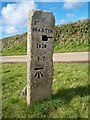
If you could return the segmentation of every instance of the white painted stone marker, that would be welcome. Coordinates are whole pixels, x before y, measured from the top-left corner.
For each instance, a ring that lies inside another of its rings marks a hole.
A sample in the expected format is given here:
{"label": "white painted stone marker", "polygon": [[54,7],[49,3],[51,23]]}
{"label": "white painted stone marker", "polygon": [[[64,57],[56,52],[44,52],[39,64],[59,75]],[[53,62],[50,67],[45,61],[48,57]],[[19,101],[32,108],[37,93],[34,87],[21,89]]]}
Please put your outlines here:
{"label": "white painted stone marker", "polygon": [[52,89],[53,71],[53,58],[52,60],[53,54],[53,50],[54,34],[54,30],[55,20],[53,15],[52,12],[43,11],[39,10],[32,10],[29,14],[28,26],[27,49],[28,62],[27,63],[27,104],[29,105],[34,102],[37,101],[39,101],[45,99],[50,98],[52,94]]}

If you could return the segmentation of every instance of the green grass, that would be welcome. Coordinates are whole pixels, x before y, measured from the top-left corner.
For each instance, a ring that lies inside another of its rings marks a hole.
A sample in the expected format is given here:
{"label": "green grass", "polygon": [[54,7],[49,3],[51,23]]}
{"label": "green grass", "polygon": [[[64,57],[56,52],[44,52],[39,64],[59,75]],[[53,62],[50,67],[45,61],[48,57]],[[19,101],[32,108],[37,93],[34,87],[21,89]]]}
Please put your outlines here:
{"label": "green grass", "polygon": [[84,42],[82,43],[76,42],[72,41],[74,42],[60,43],[55,42],[54,45],[54,53],[58,53],[62,52],[60,53],[69,52],[79,52],[88,51],[89,49],[89,45],[86,41],[86,43]]}
{"label": "green grass", "polygon": [[[65,44],[66,43],[59,43],[55,42],[54,45],[54,53],[67,52],[75,52],[88,51],[88,47],[89,49],[88,45],[89,47],[88,43],[81,43],[83,44],[79,43],[81,44],[74,42],[69,42]],[[0,51],[0,57],[2,55],[3,56],[18,55],[26,55],[27,53],[27,48],[26,50],[27,46],[25,43],[20,43],[14,46],[13,44],[9,47],[5,48],[5,50],[1,53]]]}
{"label": "green grass", "polygon": [[[11,40],[8,40],[7,39],[2,42],[2,45],[4,50],[0,52],[0,55],[2,54],[2,56],[11,56],[11,55],[24,55],[24,54],[27,54],[27,45],[26,45],[26,38],[23,37],[22,39],[20,40],[20,37],[19,39],[18,42],[16,40],[14,41],[12,39]],[[20,41],[19,41],[20,40]]]}
{"label": "green grass", "polygon": [[26,98],[19,95],[26,84],[26,64],[22,64],[18,63],[20,64],[3,64],[2,71],[2,79],[3,93],[3,97],[2,112],[3,118],[87,118],[88,116],[88,72],[88,64],[86,63],[62,63],[54,63],[54,70],[53,83],[52,87],[53,93],[52,98],[50,99],[35,103],[29,107],[27,107],[26,100]]}
{"label": "green grass", "polygon": [[18,55],[23,55],[27,54],[27,50],[25,45],[23,44],[19,44],[15,46],[11,45],[13,46],[10,46],[10,48],[6,48],[5,51],[2,52],[2,55],[5,56]]}

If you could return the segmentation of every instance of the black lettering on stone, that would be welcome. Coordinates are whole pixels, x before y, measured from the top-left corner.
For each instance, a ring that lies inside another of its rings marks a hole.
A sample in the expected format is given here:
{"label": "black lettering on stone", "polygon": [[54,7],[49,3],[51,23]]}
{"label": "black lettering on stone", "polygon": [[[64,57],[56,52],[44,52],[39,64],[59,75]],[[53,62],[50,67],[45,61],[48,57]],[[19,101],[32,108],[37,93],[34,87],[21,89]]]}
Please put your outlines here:
{"label": "black lettering on stone", "polygon": [[53,30],[41,28],[42,29],[38,28],[33,28],[33,31],[38,32],[44,32],[49,33],[53,33]]}
{"label": "black lettering on stone", "polygon": [[41,48],[41,44],[39,43],[37,43],[37,48]]}
{"label": "black lettering on stone", "polygon": [[36,21],[34,21],[34,25],[36,25]]}
{"label": "black lettering on stone", "polygon": [[37,58],[39,62],[40,61],[44,61],[45,57],[46,56],[41,57],[41,56]]}
{"label": "black lettering on stone", "polygon": [[46,34],[47,33],[47,29],[45,29]]}
{"label": "black lettering on stone", "polygon": [[42,32],[44,32],[44,28],[42,28]]}
{"label": "black lettering on stone", "polygon": [[37,48],[46,48],[46,44],[37,43]]}
{"label": "black lettering on stone", "polygon": [[45,43],[45,47],[46,49],[46,45]]}
{"label": "black lettering on stone", "polygon": [[38,57],[38,62],[40,59],[40,57]]}
{"label": "black lettering on stone", "polygon": [[38,42],[37,44],[37,48],[41,47],[40,46]]}
{"label": "black lettering on stone", "polygon": [[39,48],[41,48],[41,44],[39,44]]}
{"label": "black lettering on stone", "polygon": [[37,49],[38,47],[38,42],[37,44]]}
{"label": "black lettering on stone", "polygon": [[42,48],[46,48],[46,44],[42,44]]}
{"label": "black lettering on stone", "polygon": [[37,28],[33,28],[33,31],[37,31]]}
{"label": "black lettering on stone", "polygon": [[42,44],[42,48],[44,48],[44,44]]}
{"label": "black lettering on stone", "polygon": [[40,28],[39,27],[38,32],[40,32]]}
{"label": "black lettering on stone", "polygon": [[50,30],[50,33],[53,33],[53,30]]}
{"label": "black lettering on stone", "polygon": [[34,25],[37,25],[39,22],[40,21],[34,21]]}
{"label": "black lettering on stone", "polygon": [[45,58],[46,57],[43,57],[43,61]]}

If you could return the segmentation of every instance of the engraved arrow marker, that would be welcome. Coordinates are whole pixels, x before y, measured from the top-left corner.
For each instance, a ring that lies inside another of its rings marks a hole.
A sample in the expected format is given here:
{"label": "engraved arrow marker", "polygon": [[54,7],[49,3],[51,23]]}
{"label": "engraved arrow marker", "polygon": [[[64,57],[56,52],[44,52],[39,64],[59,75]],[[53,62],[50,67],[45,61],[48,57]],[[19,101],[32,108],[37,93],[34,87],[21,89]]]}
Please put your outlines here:
{"label": "engraved arrow marker", "polygon": [[46,35],[42,35],[42,41],[48,41],[48,38],[52,38],[54,37],[49,37]]}
{"label": "engraved arrow marker", "polygon": [[38,70],[37,71],[34,76],[35,77],[39,79],[42,77],[43,77],[43,73],[39,70],[44,68],[34,68],[34,70]]}
{"label": "engraved arrow marker", "polygon": [[37,77],[39,80],[42,76],[43,78],[43,73],[40,71],[36,72],[36,73],[34,77]]}

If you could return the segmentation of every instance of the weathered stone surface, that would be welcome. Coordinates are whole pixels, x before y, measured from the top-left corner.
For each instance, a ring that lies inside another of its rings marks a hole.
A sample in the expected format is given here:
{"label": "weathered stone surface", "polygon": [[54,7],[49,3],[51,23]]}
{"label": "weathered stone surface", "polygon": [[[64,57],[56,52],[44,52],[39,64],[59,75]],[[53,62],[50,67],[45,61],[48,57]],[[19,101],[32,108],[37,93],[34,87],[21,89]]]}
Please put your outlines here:
{"label": "weathered stone surface", "polygon": [[28,62],[27,63],[27,104],[29,105],[34,102],[37,101],[45,99],[50,98],[52,94],[52,89],[53,71],[53,58],[52,60],[53,54],[53,49],[54,35],[54,31],[53,29],[55,24],[55,20],[53,14],[50,12],[43,11],[37,10],[38,11],[32,10],[29,14],[28,28],[27,47]]}

